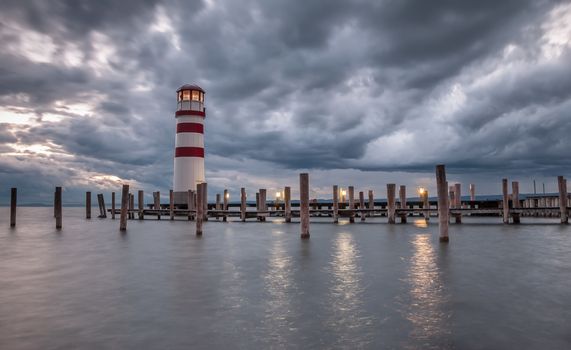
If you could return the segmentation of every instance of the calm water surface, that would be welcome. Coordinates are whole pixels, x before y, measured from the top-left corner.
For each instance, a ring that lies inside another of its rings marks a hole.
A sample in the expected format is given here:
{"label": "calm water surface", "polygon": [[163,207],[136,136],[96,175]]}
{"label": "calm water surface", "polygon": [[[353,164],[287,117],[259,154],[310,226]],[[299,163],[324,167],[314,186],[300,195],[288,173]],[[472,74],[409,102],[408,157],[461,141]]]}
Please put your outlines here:
{"label": "calm water surface", "polygon": [[222,222],[208,221],[203,238],[194,236],[194,225],[184,221],[129,221],[127,234],[119,234],[117,221],[101,219],[84,220],[82,208],[64,208],[64,230],[56,232],[51,208],[19,208],[18,228],[8,229],[8,208],[0,208],[0,349],[254,349],[277,348],[456,349],[571,349],[571,227],[556,225],[557,219],[525,219],[520,226],[499,226],[500,218],[465,219],[465,225],[451,225],[451,244],[438,244],[436,219],[425,225],[423,220],[405,225],[363,223],[334,225],[327,222],[312,222],[310,241],[299,240],[299,224]]}

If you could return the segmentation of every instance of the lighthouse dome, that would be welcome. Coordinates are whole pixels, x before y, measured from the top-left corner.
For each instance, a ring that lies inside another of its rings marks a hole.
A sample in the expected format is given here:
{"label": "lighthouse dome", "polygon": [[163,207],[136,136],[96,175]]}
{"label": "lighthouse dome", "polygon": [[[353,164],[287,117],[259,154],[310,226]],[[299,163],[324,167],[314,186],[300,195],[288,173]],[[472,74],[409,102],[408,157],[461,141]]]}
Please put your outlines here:
{"label": "lighthouse dome", "polygon": [[182,86],[176,91],[179,92],[185,90],[192,90],[199,91],[203,93],[205,93],[205,91],[199,86],[195,84],[186,84]]}

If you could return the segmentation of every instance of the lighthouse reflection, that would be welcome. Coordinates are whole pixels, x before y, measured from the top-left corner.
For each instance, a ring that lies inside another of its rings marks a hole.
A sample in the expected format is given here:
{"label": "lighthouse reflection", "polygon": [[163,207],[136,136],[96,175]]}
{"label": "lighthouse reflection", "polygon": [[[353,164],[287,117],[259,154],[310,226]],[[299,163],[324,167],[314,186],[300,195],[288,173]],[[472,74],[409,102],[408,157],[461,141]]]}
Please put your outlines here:
{"label": "lighthouse reflection", "polygon": [[447,325],[450,316],[450,312],[445,310],[445,304],[447,299],[435,250],[431,242],[431,236],[427,234],[416,234],[411,242],[413,247],[413,254],[410,260],[410,265],[407,278],[410,285],[410,302],[406,311],[406,317],[412,324],[411,338],[421,342],[425,348],[439,348],[446,347],[446,344],[441,344],[440,340],[449,333]]}

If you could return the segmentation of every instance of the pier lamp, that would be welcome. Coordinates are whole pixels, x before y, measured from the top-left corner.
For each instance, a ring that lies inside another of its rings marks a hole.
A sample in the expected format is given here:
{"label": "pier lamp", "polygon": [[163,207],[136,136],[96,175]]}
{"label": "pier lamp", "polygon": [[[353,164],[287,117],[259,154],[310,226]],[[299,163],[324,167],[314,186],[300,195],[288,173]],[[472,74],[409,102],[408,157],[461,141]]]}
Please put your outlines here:
{"label": "pier lamp", "polygon": [[276,191],[275,198],[275,205],[277,211],[279,208],[279,201],[281,197],[281,193],[279,190],[277,193]]}
{"label": "pier lamp", "polygon": [[228,199],[230,198],[230,194],[227,192],[225,196],[227,200]]}

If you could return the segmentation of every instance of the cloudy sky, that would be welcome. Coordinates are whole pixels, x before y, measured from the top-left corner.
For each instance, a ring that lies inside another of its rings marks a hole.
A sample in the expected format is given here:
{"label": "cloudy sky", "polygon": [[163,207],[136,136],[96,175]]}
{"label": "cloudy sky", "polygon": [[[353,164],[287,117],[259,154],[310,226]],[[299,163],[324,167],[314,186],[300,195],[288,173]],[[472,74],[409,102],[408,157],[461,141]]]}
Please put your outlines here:
{"label": "cloudy sky", "polygon": [[0,11],[0,203],[6,203],[9,187],[18,186],[22,203],[50,203],[54,185],[64,186],[65,203],[81,202],[84,190],[109,193],[126,181],[138,190],[167,192],[172,186],[175,127],[176,89],[184,83],[195,83],[205,88],[207,111],[205,132],[207,178],[210,196],[227,187],[236,199],[241,186],[274,190],[284,185],[298,186],[298,172],[309,171],[312,197],[329,198],[331,185],[355,185],[358,190],[374,189],[379,197],[385,197],[386,182],[434,188],[434,164],[446,163],[450,182],[475,183],[479,193],[499,193],[501,177],[520,180],[523,193],[531,191],[533,178],[555,192],[555,175],[571,175],[571,3],[567,1],[517,0],[443,1],[375,0],[271,0],[135,1],[91,0],[1,0]]}

